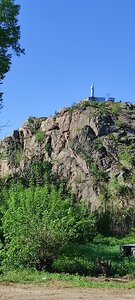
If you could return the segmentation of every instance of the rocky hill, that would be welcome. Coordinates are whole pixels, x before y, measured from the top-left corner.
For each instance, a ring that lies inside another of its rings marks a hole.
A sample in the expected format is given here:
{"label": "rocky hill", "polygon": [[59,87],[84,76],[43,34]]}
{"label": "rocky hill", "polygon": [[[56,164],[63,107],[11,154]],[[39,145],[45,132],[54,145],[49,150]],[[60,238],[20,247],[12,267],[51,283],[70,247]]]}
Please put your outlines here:
{"label": "rocky hill", "polygon": [[130,103],[118,102],[104,102],[100,103],[93,101],[84,100],[68,108],[63,108],[53,116],[48,118],[42,118],[30,117],[22,126],[19,130],[15,130],[12,136],[5,137],[0,143],[0,177],[4,177],[9,175],[13,176],[17,174],[20,176],[28,169],[31,160],[40,161],[48,161],[52,163],[52,171],[62,179],[66,180],[68,187],[76,194],[78,199],[86,199],[91,210],[95,210],[102,202],[107,203],[108,199],[110,204],[122,206],[132,204],[134,205],[135,197],[135,105]]}

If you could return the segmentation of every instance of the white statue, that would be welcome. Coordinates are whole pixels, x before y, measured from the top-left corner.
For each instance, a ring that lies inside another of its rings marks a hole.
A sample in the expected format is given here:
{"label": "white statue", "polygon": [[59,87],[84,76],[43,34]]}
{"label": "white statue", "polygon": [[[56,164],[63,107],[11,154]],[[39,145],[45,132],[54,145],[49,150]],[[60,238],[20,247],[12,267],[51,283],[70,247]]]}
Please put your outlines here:
{"label": "white statue", "polygon": [[94,84],[92,84],[90,89],[91,91],[91,95],[90,95],[93,99],[94,95]]}

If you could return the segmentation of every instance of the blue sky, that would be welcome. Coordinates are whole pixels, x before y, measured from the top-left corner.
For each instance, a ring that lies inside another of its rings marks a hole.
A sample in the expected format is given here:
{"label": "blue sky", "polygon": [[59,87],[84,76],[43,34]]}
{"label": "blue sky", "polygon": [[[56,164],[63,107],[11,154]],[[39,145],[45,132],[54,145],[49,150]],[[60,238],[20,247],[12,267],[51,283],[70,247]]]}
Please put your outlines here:
{"label": "blue sky", "polygon": [[3,86],[4,94],[4,107],[1,113],[1,126],[9,122],[9,126],[2,128],[0,137],[12,134],[12,130],[19,128],[24,121],[30,116],[47,116],[51,115],[61,107],[69,106],[78,101],[82,98],[89,95],[89,89],[92,82],[95,84],[95,96],[105,96],[109,94],[119,100],[128,101],[135,103],[135,29],[135,0],[28,0],[16,0],[15,2],[21,5],[19,20],[21,27],[21,44],[26,50],[26,55],[13,58],[11,70],[6,76]]}

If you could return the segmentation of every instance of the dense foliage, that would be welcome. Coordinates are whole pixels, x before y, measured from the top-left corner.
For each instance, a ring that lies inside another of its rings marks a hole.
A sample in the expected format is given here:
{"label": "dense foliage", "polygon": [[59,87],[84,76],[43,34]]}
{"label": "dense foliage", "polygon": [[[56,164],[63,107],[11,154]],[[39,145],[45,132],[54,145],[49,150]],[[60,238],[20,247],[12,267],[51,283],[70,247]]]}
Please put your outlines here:
{"label": "dense foliage", "polygon": [[1,246],[1,262],[2,266],[10,268],[18,268],[33,267],[39,270],[43,270],[59,272],[77,273],[81,275],[92,275],[97,276],[102,274],[106,276],[125,275],[128,273],[135,275],[135,265],[134,258],[125,258],[120,252],[120,244],[125,241],[134,243],[135,236],[134,233],[128,239],[122,240],[114,238],[104,237],[106,236],[119,234],[120,237],[131,231],[131,227],[135,225],[133,208],[114,210],[111,209],[108,202],[104,203],[97,212],[90,213],[84,201],[77,203],[75,197],[66,190],[66,184],[61,183],[59,179],[52,175],[51,169],[52,165],[48,162],[35,162],[33,161],[29,170],[25,177],[19,178],[5,178],[0,185],[0,215],[1,229],[0,233],[2,245]]}
{"label": "dense foliage", "polygon": [[105,237],[101,235],[97,235],[93,240],[93,241],[84,245],[73,245],[71,250],[70,245],[66,248],[65,252],[56,259],[53,264],[53,268],[55,272],[60,272],[74,274],[79,273],[77,274],[88,276],[99,276],[103,275],[107,277],[112,277],[130,275],[135,276],[135,257],[131,256],[124,256],[120,251],[120,245],[125,244],[129,244],[135,242],[135,234],[130,235],[125,237],[121,239],[114,237]]}
{"label": "dense foliage", "polygon": [[4,248],[3,253],[5,263],[11,266],[31,266],[41,270],[42,269],[50,270],[53,261],[61,252],[69,242],[86,241],[93,238],[95,231],[95,224],[94,217],[89,214],[85,204],[83,203],[75,203],[71,197],[63,195],[61,186],[58,190],[55,186],[50,188],[48,185],[25,188],[20,184],[14,184],[9,190],[8,192],[3,192],[4,201],[6,201],[7,209],[3,216],[3,225],[4,237],[6,245]]}
{"label": "dense foliage", "polygon": [[[20,27],[18,24],[17,16],[18,16],[20,8],[20,6],[14,3],[14,0],[0,0],[0,83],[1,85],[5,75],[10,69],[12,57],[13,52],[17,55],[21,55],[19,54],[24,53],[24,49],[22,49],[19,42],[20,38]],[[2,102],[2,93],[0,93],[0,99]]]}

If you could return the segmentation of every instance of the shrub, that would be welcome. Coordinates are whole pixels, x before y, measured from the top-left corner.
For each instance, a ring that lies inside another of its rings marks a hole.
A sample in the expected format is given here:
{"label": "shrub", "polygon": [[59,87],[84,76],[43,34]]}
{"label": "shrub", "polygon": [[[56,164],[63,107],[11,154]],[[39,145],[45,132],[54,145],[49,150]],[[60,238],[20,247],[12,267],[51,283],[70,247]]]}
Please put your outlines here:
{"label": "shrub", "polygon": [[100,138],[96,138],[93,142],[92,145],[92,149],[95,150],[100,150],[103,146]]}
{"label": "shrub", "polygon": [[123,260],[115,262],[113,262],[112,267],[112,274],[113,276],[118,275],[116,276],[121,276],[130,275],[128,274],[135,276],[135,261],[134,257],[130,257],[126,258],[123,258]]}
{"label": "shrub", "polygon": [[123,129],[127,127],[127,124],[123,121],[119,119],[115,121],[115,125],[119,128],[123,128]]}
{"label": "shrub", "polygon": [[95,267],[94,262],[92,262],[87,259],[82,258],[78,257],[74,257],[70,258],[64,255],[54,261],[53,266],[53,270],[56,272],[61,272],[73,274],[86,275],[84,276],[91,275],[95,275]]}
{"label": "shrub", "polygon": [[35,134],[36,140],[40,143],[41,141],[42,143],[45,138],[45,133],[40,129],[38,129]]}
{"label": "shrub", "polygon": [[15,150],[11,153],[9,154],[11,155],[7,155],[8,160],[14,165],[17,166],[21,161],[23,157],[23,150],[21,146],[19,147],[17,147],[19,148]]}
{"label": "shrub", "polygon": [[95,222],[94,217],[90,215],[84,203],[76,203],[68,196],[62,196],[61,189],[57,189],[54,187],[50,188],[46,185],[42,187],[32,187],[24,189],[24,187],[20,184],[13,185],[8,194],[7,205],[8,207],[3,217],[3,228],[5,241],[6,245],[3,251],[3,256],[5,264],[16,267],[22,266],[29,267],[34,267],[40,270],[47,269],[45,270],[50,270],[54,259],[62,252],[64,248],[69,242],[86,240],[93,237],[95,232]]}
{"label": "shrub", "polygon": [[19,148],[18,149],[16,152],[15,158],[18,163],[22,160],[23,156],[23,149],[21,147]]}
{"label": "shrub", "polygon": [[117,103],[113,103],[112,110],[112,112],[116,114],[120,112],[121,111],[121,107],[119,102],[115,102]]}
{"label": "shrub", "polygon": [[133,185],[135,182],[135,173],[130,173],[130,175],[128,179],[130,183],[131,182]]}
{"label": "shrub", "polygon": [[132,153],[129,152],[130,148],[128,149],[124,149],[126,150],[122,152],[124,153],[121,153],[120,159],[125,162],[126,166],[130,165],[131,164],[132,164],[134,157],[132,154]]}
{"label": "shrub", "polygon": [[70,246],[66,249],[64,254],[59,256],[53,263],[53,271],[58,272],[64,272],[72,274],[78,273],[78,274],[86,276],[94,276],[105,275],[106,277],[113,276],[124,276],[129,274],[135,276],[135,261],[134,257],[125,257],[120,251],[120,245],[124,243],[134,243],[134,236],[128,236],[123,239],[119,239],[114,237],[104,237],[99,235],[94,238],[93,242],[88,244],[82,245],[78,244],[76,245]]}
{"label": "shrub", "polygon": [[28,187],[31,185],[31,184],[35,186],[39,185],[42,186],[46,183],[49,184],[50,182],[51,186],[55,183],[55,176],[52,175],[52,166],[51,162],[47,161],[41,162],[43,161],[31,161],[31,163],[28,174],[25,178],[25,181],[23,178],[23,182],[27,188]]}
{"label": "shrub", "polygon": [[102,181],[107,181],[108,177],[106,173],[98,168],[97,164],[95,163],[91,163],[91,171],[96,180],[97,181],[104,180]]}
{"label": "shrub", "polygon": [[28,122],[33,124],[34,122],[34,121],[33,117],[29,116],[28,121]]}

